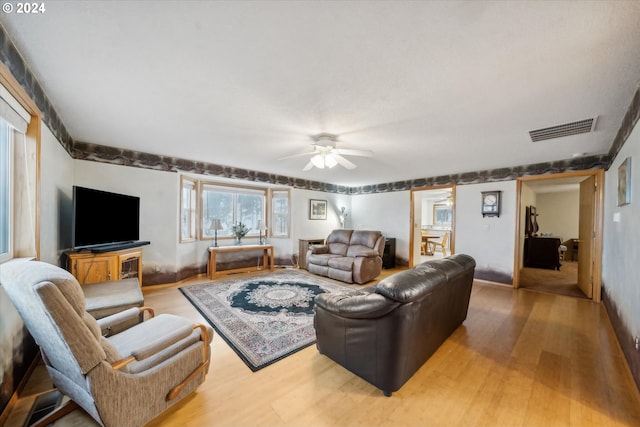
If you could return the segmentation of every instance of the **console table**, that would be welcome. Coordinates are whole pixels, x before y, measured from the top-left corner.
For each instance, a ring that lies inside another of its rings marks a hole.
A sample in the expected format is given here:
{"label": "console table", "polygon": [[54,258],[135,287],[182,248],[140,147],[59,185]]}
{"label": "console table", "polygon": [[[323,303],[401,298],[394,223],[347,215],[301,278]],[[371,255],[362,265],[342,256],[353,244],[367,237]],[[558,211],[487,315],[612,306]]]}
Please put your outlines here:
{"label": "console table", "polygon": [[268,262],[270,271],[274,271],[274,245],[235,245],[232,246],[208,247],[209,253],[207,268],[207,275],[211,280],[218,276],[232,273],[253,271],[260,269],[257,267],[247,267],[223,270],[219,271],[217,268],[217,255],[220,253],[239,252],[248,251],[263,251],[263,266],[266,268]]}
{"label": "console table", "polygon": [[312,245],[320,245],[324,244],[325,239],[299,239],[298,267],[302,269],[308,269],[307,258],[306,260],[308,248]]}

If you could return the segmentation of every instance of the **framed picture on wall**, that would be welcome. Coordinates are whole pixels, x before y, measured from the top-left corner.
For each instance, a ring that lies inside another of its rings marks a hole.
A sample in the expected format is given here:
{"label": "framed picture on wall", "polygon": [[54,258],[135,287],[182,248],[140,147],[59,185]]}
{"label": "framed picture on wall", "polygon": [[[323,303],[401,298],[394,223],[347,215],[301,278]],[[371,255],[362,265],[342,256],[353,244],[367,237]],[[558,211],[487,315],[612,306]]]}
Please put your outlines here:
{"label": "framed picture on wall", "polygon": [[626,205],[631,203],[631,158],[627,157],[619,167],[618,170],[618,206]]}
{"label": "framed picture on wall", "polygon": [[449,226],[452,224],[452,209],[451,205],[445,204],[433,204],[433,221],[434,225]]}
{"label": "framed picture on wall", "polygon": [[309,214],[309,220],[327,220],[327,200],[322,200],[310,199]]}

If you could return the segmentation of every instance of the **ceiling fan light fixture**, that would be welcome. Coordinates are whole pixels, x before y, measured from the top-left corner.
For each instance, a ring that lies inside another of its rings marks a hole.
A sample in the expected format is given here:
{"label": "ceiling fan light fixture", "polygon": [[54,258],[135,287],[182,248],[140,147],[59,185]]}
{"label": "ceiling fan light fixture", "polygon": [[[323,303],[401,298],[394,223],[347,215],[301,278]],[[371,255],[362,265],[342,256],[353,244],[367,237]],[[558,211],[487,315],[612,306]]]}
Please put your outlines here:
{"label": "ceiling fan light fixture", "polygon": [[325,165],[329,168],[331,168],[335,167],[338,163],[334,156],[330,154],[328,154],[324,156],[324,161]]}
{"label": "ceiling fan light fixture", "polygon": [[325,166],[325,162],[322,155],[318,154],[317,154],[310,159],[310,160],[312,164],[316,167],[320,169],[323,169]]}
{"label": "ceiling fan light fixture", "polygon": [[315,135],[311,135],[311,139],[315,142],[312,144],[313,150],[310,152],[292,155],[280,159],[286,159],[303,156],[311,156],[303,171],[309,171],[315,167],[319,169],[332,168],[339,165],[349,170],[355,169],[357,165],[342,156],[355,156],[372,157],[373,153],[369,150],[339,149],[336,147],[337,135],[325,133]]}

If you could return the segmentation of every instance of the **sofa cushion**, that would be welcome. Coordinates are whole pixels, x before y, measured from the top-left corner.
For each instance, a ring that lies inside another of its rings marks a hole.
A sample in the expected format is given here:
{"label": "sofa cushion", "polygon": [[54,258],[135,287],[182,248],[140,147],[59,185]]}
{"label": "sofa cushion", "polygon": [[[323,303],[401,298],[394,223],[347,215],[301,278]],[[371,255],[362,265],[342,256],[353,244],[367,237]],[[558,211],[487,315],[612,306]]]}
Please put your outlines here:
{"label": "sofa cushion", "polygon": [[326,265],[321,265],[310,263],[308,265],[308,271],[311,273],[327,277],[329,276],[329,267]]}
{"label": "sofa cushion", "polygon": [[449,280],[465,271],[465,268],[462,264],[454,261],[454,260],[446,258],[442,258],[440,259],[435,259],[418,265],[414,269],[428,268],[437,270],[444,274],[447,280]]}
{"label": "sofa cushion", "polygon": [[346,256],[349,246],[348,244],[336,242],[337,243],[328,243],[329,251],[329,253],[334,254],[340,256]]}
{"label": "sofa cushion", "polygon": [[309,251],[314,254],[324,254],[329,253],[329,247],[326,245],[313,245],[309,247]]}
{"label": "sofa cushion", "polygon": [[333,230],[326,239],[326,243],[338,243],[349,244],[354,230],[337,229],[339,230]]}
{"label": "sofa cushion", "polygon": [[328,268],[327,277],[347,283],[353,283],[353,275],[352,271],[341,270],[339,269],[327,267]]}
{"label": "sofa cushion", "polygon": [[365,288],[365,289],[350,293],[338,293],[330,294],[326,293],[316,296],[314,304],[336,315],[348,318],[357,319],[368,319],[380,317],[390,312],[398,307],[399,303],[388,299],[382,295],[373,292],[374,288]]}
{"label": "sofa cushion", "polygon": [[335,257],[328,260],[328,266],[337,269],[347,271],[352,271],[354,260],[352,257]]}
{"label": "sofa cushion", "polygon": [[420,268],[416,268],[399,272],[380,281],[375,287],[377,292],[393,300],[405,303],[417,300],[426,296],[433,292],[434,289],[446,283],[447,279],[444,273],[435,268],[421,264]]}
{"label": "sofa cushion", "polygon": [[366,257],[374,257],[379,256],[378,251],[363,245],[353,245],[348,248],[347,252],[347,256],[352,257],[359,257],[357,256]]}
{"label": "sofa cushion", "polygon": [[313,264],[321,266],[327,266],[329,265],[329,261],[330,259],[340,257],[340,255],[324,253],[320,254],[309,254],[308,257],[308,262],[309,264]]}
{"label": "sofa cushion", "polygon": [[374,248],[377,241],[381,235],[381,231],[354,230],[352,234],[350,241],[350,245],[360,245],[365,246],[369,248]]}
{"label": "sofa cushion", "polygon": [[353,230],[348,230],[341,229],[332,231],[326,240],[326,244],[329,248],[329,253],[344,256],[346,256],[350,241]]}

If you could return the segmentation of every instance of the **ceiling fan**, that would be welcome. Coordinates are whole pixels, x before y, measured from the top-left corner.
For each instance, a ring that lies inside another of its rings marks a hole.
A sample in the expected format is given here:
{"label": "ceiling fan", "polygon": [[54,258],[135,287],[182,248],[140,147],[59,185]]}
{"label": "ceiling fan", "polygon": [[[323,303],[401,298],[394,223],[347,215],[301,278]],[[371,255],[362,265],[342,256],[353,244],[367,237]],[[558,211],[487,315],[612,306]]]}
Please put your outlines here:
{"label": "ceiling fan", "polygon": [[339,164],[347,169],[353,169],[357,167],[354,163],[342,156],[355,156],[372,157],[373,153],[368,150],[340,149],[335,146],[338,139],[337,135],[326,133],[321,133],[310,137],[313,141],[312,147],[312,151],[305,153],[287,156],[280,159],[285,159],[306,156],[312,156],[310,160],[302,170],[307,171],[311,170],[314,166],[320,169],[328,168],[332,168]]}

